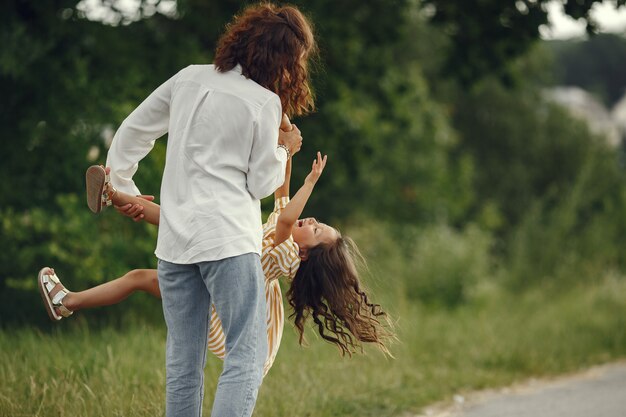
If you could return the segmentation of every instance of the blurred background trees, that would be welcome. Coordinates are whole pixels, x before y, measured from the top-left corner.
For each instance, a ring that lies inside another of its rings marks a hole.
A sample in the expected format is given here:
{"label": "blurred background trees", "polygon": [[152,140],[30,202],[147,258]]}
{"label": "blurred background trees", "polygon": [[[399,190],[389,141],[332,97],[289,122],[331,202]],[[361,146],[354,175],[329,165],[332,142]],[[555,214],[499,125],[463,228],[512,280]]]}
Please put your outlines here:
{"label": "blurred background trees", "polygon": [[[538,27],[546,22],[545,0],[505,3],[496,1],[384,0],[294,2],[314,20],[321,51],[313,76],[317,102],[316,113],[295,121],[303,132],[305,145],[295,161],[293,188],[303,179],[315,150],[329,154],[329,165],[305,213],[340,224],[357,235],[371,261],[404,277],[403,289],[411,300],[453,307],[467,300],[477,282],[487,278],[513,290],[541,286],[557,290],[625,266],[621,250],[626,242],[626,190],[620,152],[561,107],[546,99],[542,89],[557,84],[578,85],[596,94],[610,107],[624,95],[626,40],[619,35],[600,35],[584,41],[540,42]],[[60,0],[42,2],[10,0],[1,18],[0,85],[3,110],[0,114],[0,316],[3,321],[44,321],[33,279],[41,266],[54,266],[70,288],[80,289],[119,276],[131,268],[154,267],[155,229],[143,224],[135,224],[110,211],[96,218],[85,208],[83,171],[91,164],[104,162],[108,145],[120,121],[157,86],[185,65],[211,62],[216,40],[231,16],[243,6],[237,1],[180,0],[165,12],[161,1],[146,0],[130,15],[114,0],[86,3],[105,8],[106,22],[88,20],[78,1]],[[158,195],[166,142],[163,137],[140,167],[136,182],[144,193]],[[595,1],[568,2],[565,11],[575,17],[586,17]],[[138,298],[128,305],[154,309]],[[400,248],[399,259],[384,255],[394,251],[384,248]],[[123,310],[110,309],[110,317]]]}

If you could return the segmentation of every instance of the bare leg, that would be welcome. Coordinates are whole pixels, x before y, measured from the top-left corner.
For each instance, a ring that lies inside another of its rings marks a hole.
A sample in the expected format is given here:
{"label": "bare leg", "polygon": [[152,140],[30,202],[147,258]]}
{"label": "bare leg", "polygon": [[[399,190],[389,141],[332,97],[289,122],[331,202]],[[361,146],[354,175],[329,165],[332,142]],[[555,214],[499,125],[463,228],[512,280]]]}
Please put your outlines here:
{"label": "bare leg", "polygon": [[71,311],[115,304],[120,302],[136,291],[141,291],[146,292],[158,298],[161,298],[157,276],[157,270],[151,269],[140,269],[131,271],[119,278],[81,292],[71,292],[63,298],[63,304]]}

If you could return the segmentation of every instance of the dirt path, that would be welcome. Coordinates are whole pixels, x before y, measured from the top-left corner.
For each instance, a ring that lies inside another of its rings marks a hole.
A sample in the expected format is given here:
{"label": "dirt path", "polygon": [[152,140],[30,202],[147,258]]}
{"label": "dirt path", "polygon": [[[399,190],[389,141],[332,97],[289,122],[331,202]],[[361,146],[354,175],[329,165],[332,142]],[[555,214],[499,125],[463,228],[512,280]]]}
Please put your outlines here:
{"label": "dirt path", "polygon": [[614,417],[626,417],[626,361],[592,368],[585,372],[549,380],[532,380],[516,386],[498,390],[479,392],[471,394],[466,398],[459,395],[454,396],[454,405],[436,405],[425,409],[423,414],[415,417]]}

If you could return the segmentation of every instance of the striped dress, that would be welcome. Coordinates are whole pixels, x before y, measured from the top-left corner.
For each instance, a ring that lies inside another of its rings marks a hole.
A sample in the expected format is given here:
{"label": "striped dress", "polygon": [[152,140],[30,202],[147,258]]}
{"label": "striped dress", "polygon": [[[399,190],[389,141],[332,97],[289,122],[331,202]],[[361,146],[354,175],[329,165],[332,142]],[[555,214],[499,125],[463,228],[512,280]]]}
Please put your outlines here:
{"label": "striped dress", "polygon": [[[277,220],[280,213],[285,207],[289,201],[289,197],[284,197],[276,200],[274,210],[263,227],[263,236],[261,262],[265,280],[265,291],[267,306],[267,330],[269,350],[264,367],[264,376],[269,371],[277,354],[282,336],[284,323],[284,311],[281,291],[279,286],[278,277],[285,276],[292,280],[300,264],[299,248],[291,236],[279,245],[274,246],[275,233]],[[220,320],[213,305],[212,305],[208,346],[209,350],[222,360],[225,355],[225,337]]]}

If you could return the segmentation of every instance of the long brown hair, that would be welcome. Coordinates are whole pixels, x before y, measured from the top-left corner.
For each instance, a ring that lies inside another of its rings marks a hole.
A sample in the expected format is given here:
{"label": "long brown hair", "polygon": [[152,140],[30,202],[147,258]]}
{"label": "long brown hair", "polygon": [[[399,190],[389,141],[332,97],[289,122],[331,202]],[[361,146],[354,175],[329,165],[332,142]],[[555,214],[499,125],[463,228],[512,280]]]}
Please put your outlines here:
{"label": "long brown hair", "polygon": [[304,343],[304,324],[310,315],[322,338],[338,346],[342,355],[355,353],[356,349],[362,350],[361,342],[376,344],[380,350],[391,356],[385,342],[394,338],[388,317],[378,304],[371,303],[360,282],[356,264],[364,264],[364,260],[351,238],[339,236],[335,242],[329,244],[323,243],[309,249],[307,259],[302,261],[287,293],[287,297],[294,311],[291,315],[299,335],[300,344]]}
{"label": "long brown hair", "polygon": [[307,19],[298,9],[292,6],[278,7],[270,3],[263,3],[247,7],[229,24],[219,41],[214,62],[218,70],[222,72],[230,71],[239,63],[242,68],[242,74],[275,93],[280,97],[284,113],[290,116],[306,114],[314,109],[314,99],[309,85],[307,61],[317,50],[311,23]]}

